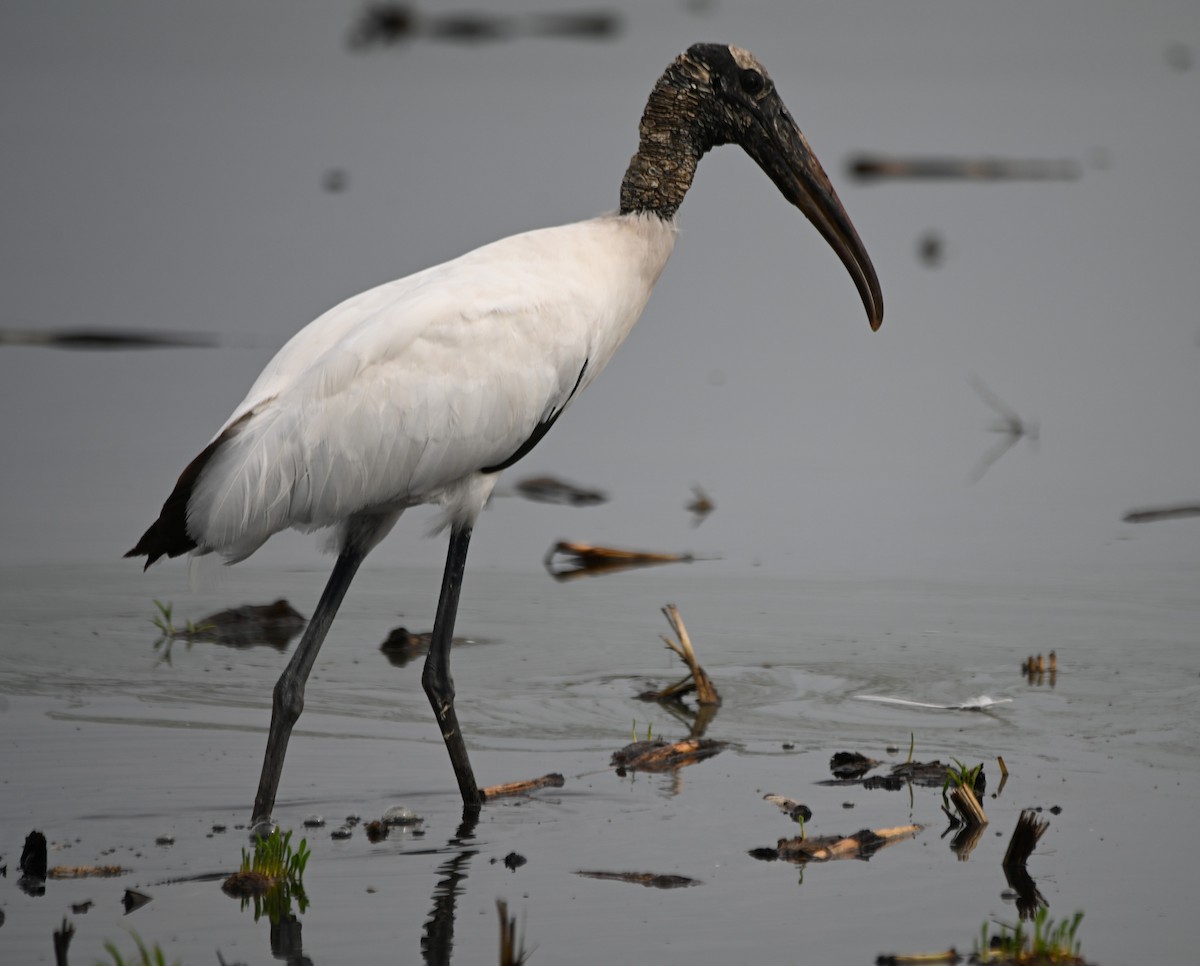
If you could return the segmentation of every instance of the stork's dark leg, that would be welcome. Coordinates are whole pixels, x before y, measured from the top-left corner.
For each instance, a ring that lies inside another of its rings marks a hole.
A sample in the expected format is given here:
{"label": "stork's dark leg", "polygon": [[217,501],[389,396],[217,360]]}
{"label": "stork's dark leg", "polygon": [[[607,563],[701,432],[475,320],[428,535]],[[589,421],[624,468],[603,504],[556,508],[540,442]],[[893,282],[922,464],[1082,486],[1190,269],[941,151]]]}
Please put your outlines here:
{"label": "stork's dark leg", "polygon": [[471,530],[469,526],[452,528],[442,587],[429,650],[422,677],[422,682],[440,726],[453,766],[465,807],[478,808],[482,801],[473,773],[454,709],[454,688],[449,669],[449,655]]}
{"label": "stork's dark leg", "polygon": [[274,688],[272,717],[262,772],[251,821],[255,824],[271,818],[290,734],[303,709],[305,684],[329,628],[356,572],[365,556],[364,552],[349,548],[339,556],[320,600],[293,656]]}

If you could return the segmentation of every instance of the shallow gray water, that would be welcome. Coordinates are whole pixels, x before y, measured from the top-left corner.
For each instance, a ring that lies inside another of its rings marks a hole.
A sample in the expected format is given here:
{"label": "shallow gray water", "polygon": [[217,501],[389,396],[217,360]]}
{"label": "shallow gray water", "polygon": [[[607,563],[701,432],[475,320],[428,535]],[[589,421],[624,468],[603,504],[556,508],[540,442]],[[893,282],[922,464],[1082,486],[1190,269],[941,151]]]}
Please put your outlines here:
{"label": "shallow gray water", "polygon": [[[1188,836],[1200,792],[1197,572],[1097,574],[1030,580],[797,580],[715,575],[700,564],[560,584],[540,573],[468,572],[457,631],[479,642],[454,651],[461,719],[482,785],[562,771],[566,787],[486,807],[477,825],[464,829],[452,774],[419,682],[419,663],[395,669],[377,649],[391,627],[429,628],[440,575],[428,570],[365,567],[321,653],[284,771],[276,818],[299,836],[302,819],[319,812],[330,825],[309,834],[308,909],[299,915],[304,955],[317,964],[436,961],[495,962],[498,896],[524,921],[534,963],[873,962],[876,954],[969,947],[985,919],[1015,920],[1000,862],[1021,807],[1060,807],[1028,867],[1056,919],[1083,909],[1083,953],[1101,963],[1191,962],[1195,864]],[[183,963],[272,963],[272,930],[209,881],[163,881],[237,867],[264,743],[271,687],[288,655],[271,649],[174,644],[168,664],[154,648],[153,598],[173,601],[177,623],[237,604],[286,598],[308,615],[326,574],[237,567],[215,591],[192,593],[178,564],[142,575],[129,565],[9,568],[0,573],[0,862],[9,868],[0,885],[0,961],[53,962],[51,933],[66,915],[76,926],[72,963],[94,963],[107,940],[132,951],[127,927]],[[686,726],[634,694],[682,675],[659,641],[665,603],[678,603],[701,657],[726,699],[707,735],[732,742],[720,756],[672,775],[617,776],[607,763],[632,730],[682,738]],[[916,758],[987,762],[989,829],[966,862],[949,849],[938,789],[890,792],[820,786],[831,753],[845,748],[892,761],[905,758],[912,733]],[[813,808],[812,835],[920,822],[925,831],[871,858],[799,867],[746,854],[798,830],[761,797],[769,791],[794,796]],[[52,841],[51,866],[117,862],[131,871],[118,879],[48,881],[45,896],[27,897],[15,884],[23,837],[37,827]],[[333,841],[328,833],[349,813],[374,818],[395,803],[424,815],[424,835]],[[670,892],[577,876],[580,869],[688,875],[703,884]],[[948,704],[983,694],[1014,699],[983,713],[936,711],[857,700],[869,694]],[[1061,667],[1054,685],[1029,685],[1018,669],[1024,656],[1054,649]],[[124,918],[120,895],[131,886],[154,896],[150,904]],[[1012,775],[997,799],[995,755],[1003,755]],[[502,859],[515,850],[529,863],[509,872]],[[72,915],[69,905],[91,898],[91,911]]]}

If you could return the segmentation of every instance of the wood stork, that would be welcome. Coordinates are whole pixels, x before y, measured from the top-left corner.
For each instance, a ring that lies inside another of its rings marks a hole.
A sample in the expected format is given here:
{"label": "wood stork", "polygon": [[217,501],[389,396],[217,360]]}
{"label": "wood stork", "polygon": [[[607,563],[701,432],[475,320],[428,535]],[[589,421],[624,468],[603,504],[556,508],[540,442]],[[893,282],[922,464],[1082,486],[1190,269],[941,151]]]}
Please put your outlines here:
{"label": "wood stork", "polygon": [[271,818],[290,733],[302,710],[305,683],[330,624],[360,564],[410,506],[437,504],[450,531],[448,554],[423,684],[446,742],[465,808],[482,802],[458,724],[449,665],[449,652],[471,531],[501,472],[525,456],[602,370],[638,319],[676,241],[676,214],[703,154],[720,144],[739,143],[836,251],[858,287],[872,330],[882,323],[882,294],[872,263],[825,173],[758,60],[734,46],[698,44],[677,57],[656,82],[641,120],[639,146],[621,183],[619,212],[500,240],[445,263],[350,297],[298,331],[268,364],[240,405],[182,474],[156,520],[126,556],[146,556],[146,568],[164,555],[221,553],[231,564],[249,556],[277,531],[333,528],[338,556],[313,618],[274,690],[269,736],[252,818],[257,823]]}

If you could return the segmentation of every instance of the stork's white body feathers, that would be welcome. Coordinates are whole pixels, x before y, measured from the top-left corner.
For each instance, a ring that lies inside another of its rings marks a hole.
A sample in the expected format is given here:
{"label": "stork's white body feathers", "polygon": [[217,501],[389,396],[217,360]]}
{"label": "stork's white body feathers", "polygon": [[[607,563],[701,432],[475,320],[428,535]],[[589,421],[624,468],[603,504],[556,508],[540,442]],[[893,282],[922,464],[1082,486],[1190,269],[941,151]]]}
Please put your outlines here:
{"label": "stork's white body feathers", "polygon": [[675,222],[646,214],[613,215],[508,237],[453,260],[356,295],[319,316],[283,346],[218,433],[227,437],[200,474],[187,508],[188,529],[200,552],[217,551],[231,560],[244,559],[274,533],[290,527],[311,530],[337,525],[364,511],[386,521],[380,539],[404,508],[424,503],[440,503],[450,523],[472,523],[491,492],[497,474],[479,472],[508,460],[544,422],[553,418],[603,369],[640,315],[675,243]]}
{"label": "stork's white body feathers", "polygon": [[471,533],[500,471],[529,453],[572,400],[603,370],[640,315],[675,243],[675,217],[703,156],[719,144],[738,143],[833,247],[859,290],[872,330],[882,322],[882,295],[875,270],[829,179],[760,63],[748,51],[728,45],[696,44],[675,58],[653,87],[639,125],[639,143],[622,179],[619,214],[513,236],[451,261],[355,296],[316,319],[284,345],[210,444],[185,468],[157,517],[126,556],[146,558],[146,568],[162,557],[217,551],[232,561],[246,557],[282,528],[335,528],[336,562],[303,636],[273,691],[271,722],[252,819],[257,831],[269,828],[290,735],[303,709],[304,687],[329,628],[364,558],[410,505],[439,503],[450,527],[445,568],[422,683],[444,739],[468,819],[483,803],[456,713],[449,655]]}

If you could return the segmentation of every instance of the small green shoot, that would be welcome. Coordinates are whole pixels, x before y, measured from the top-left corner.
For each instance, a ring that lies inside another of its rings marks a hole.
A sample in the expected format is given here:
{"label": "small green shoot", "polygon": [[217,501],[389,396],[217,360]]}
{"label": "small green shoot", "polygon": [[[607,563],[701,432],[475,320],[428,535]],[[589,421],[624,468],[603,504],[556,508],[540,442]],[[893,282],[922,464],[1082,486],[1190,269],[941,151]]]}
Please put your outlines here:
{"label": "small green shoot", "polygon": [[170,640],[181,638],[190,640],[211,630],[213,625],[203,623],[198,625],[190,621],[186,621],[183,628],[176,628],[173,622],[173,606],[171,602],[163,603],[155,598],[153,602],[160,613],[152,619],[155,626],[159,631],[163,639]]}
{"label": "small green shoot", "polygon": [[913,760],[913,756],[915,747],[915,732],[910,732],[910,746],[906,763],[911,764]]}
{"label": "small green shoot", "polygon": [[1025,924],[1020,921],[1014,926],[999,922],[1000,933],[990,938],[987,921],[983,923],[977,947],[972,958],[975,963],[998,964],[1015,964],[1019,966],[1080,966],[1085,963],[1081,954],[1081,942],[1075,937],[1084,914],[1080,910],[1069,920],[1055,921],[1050,919],[1047,907],[1040,907],[1034,917],[1032,934],[1026,931]]}
{"label": "small green shoot", "polygon": [[[634,718],[632,728],[632,742],[636,744],[639,740],[637,734],[636,721]],[[652,741],[652,722],[647,724],[646,741]]]}
{"label": "small green shoot", "polygon": [[951,758],[957,768],[952,769],[948,768],[942,791],[943,806],[948,812],[950,807],[949,792],[952,788],[959,788],[964,786],[974,792],[978,778],[983,768],[983,762],[973,768],[969,768],[956,758]]}
{"label": "small green shoot", "polygon": [[[107,941],[104,945],[105,950],[112,958],[112,966],[168,966],[166,957],[161,947],[156,944],[149,949],[135,932],[130,933],[137,946],[137,952],[135,957],[127,960],[123,957],[115,944]],[[97,961],[96,966],[111,966],[103,961]],[[172,966],[180,966],[179,960]]]}
{"label": "small green shoot", "polygon": [[291,847],[291,832],[281,833],[277,827],[268,838],[258,837],[253,852],[243,848],[240,871],[226,880],[222,888],[226,893],[241,899],[243,908],[253,899],[255,922],[265,913],[273,924],[290,916],[292,898],[296,899],[300,912],[306,911],[308,903],[302,884],[302,877],[310,855],[306,840],[302,839],[294,852]]}
{"label": "small green shoot", "polygon": [[292,831],[282,834],[277,826],[268,838],[257,837],[253,854],[243,847],[241,872],[252,872],[263,875],[274,880],[285,880],[295,883],[300,881],[311,853],[308,849],[306,839],[301,839],[297,850],[293,852],[290,844]]}

